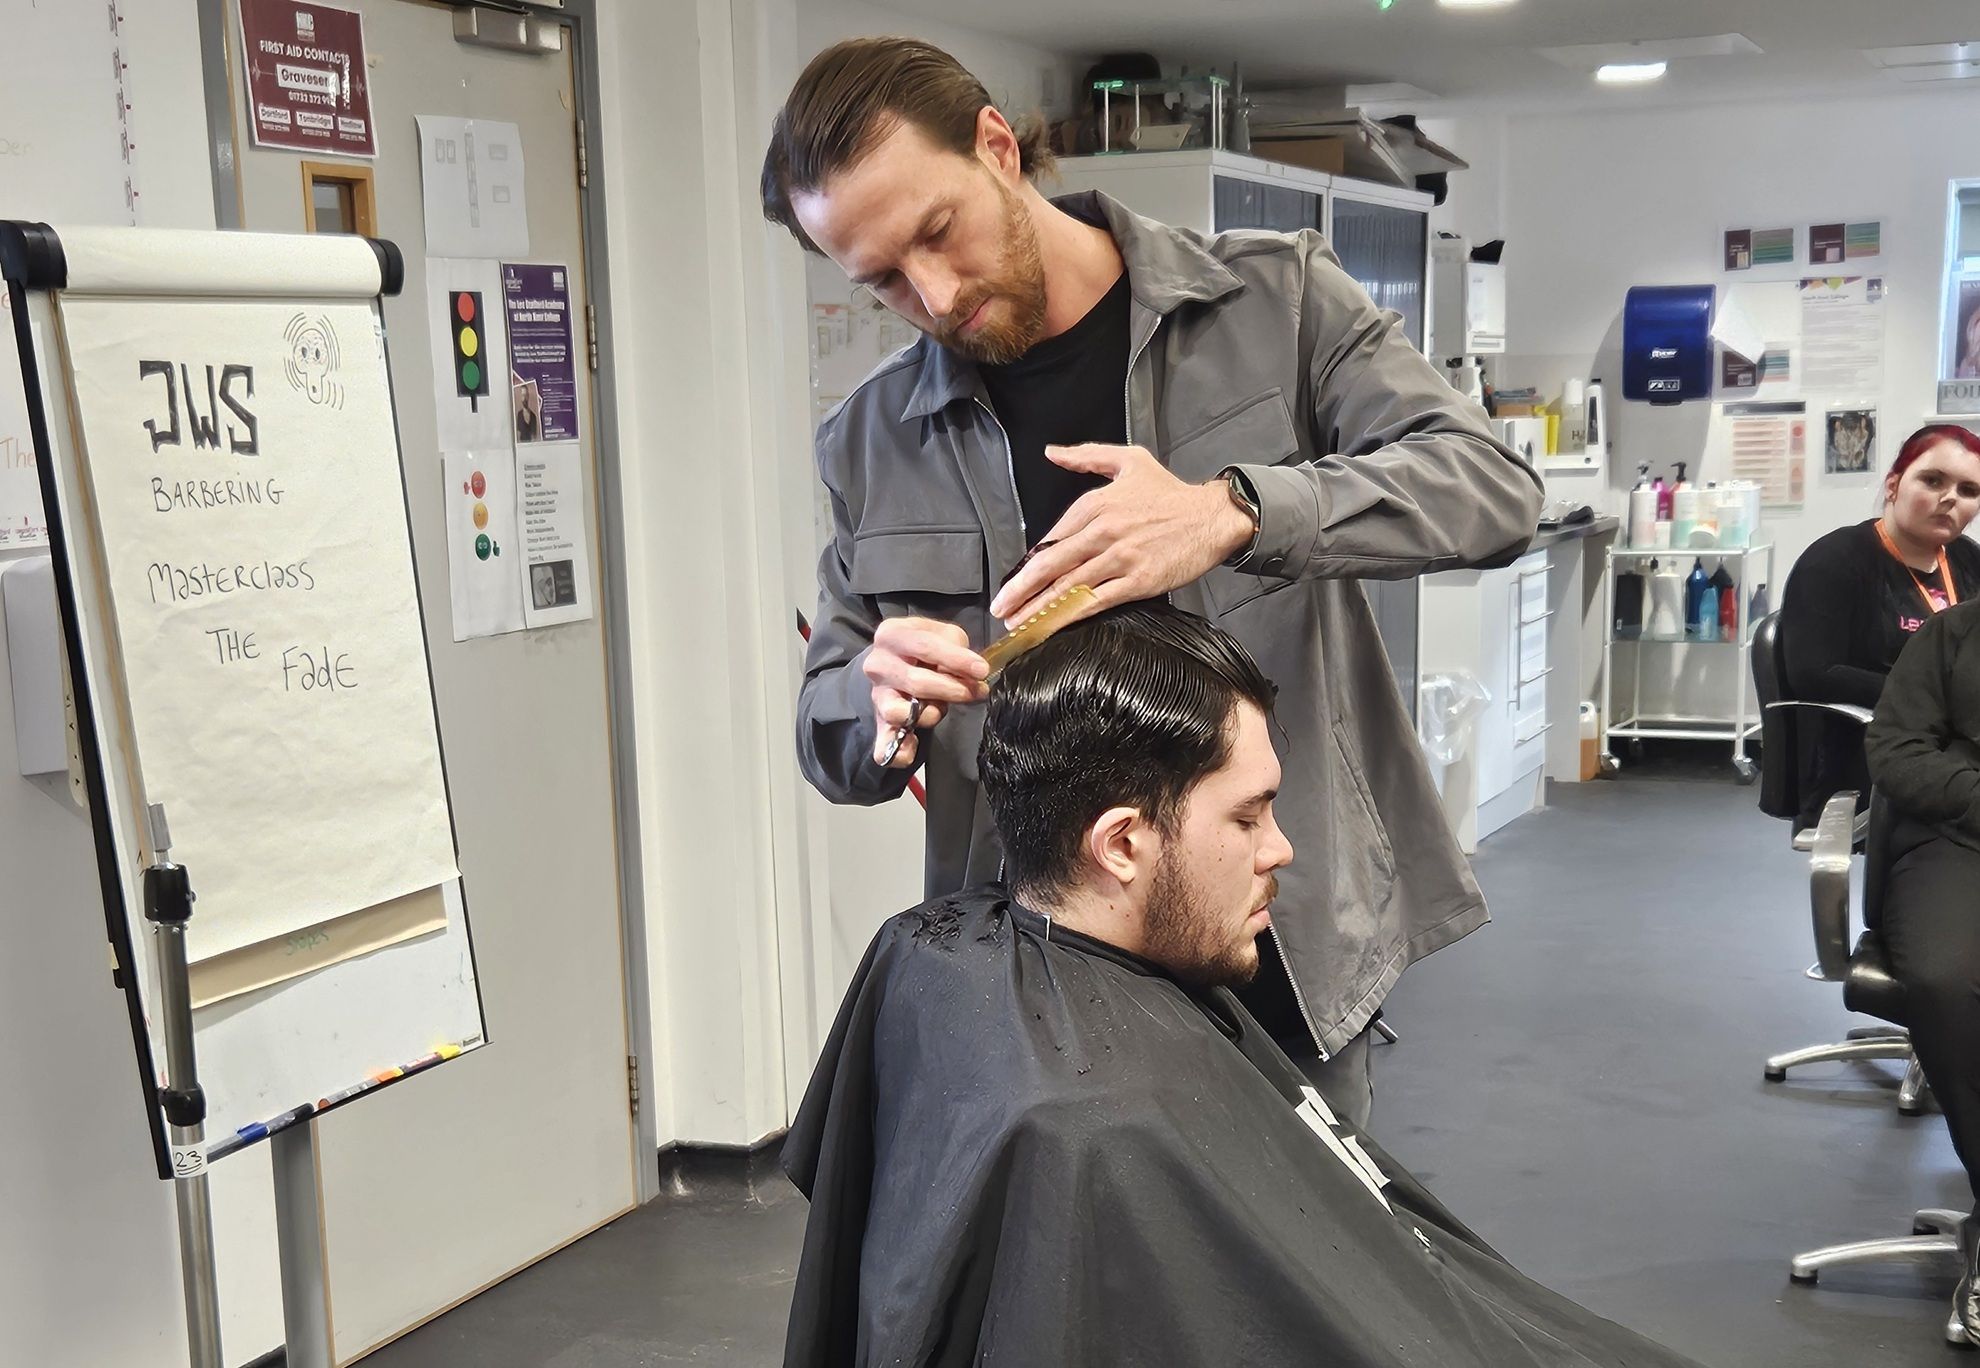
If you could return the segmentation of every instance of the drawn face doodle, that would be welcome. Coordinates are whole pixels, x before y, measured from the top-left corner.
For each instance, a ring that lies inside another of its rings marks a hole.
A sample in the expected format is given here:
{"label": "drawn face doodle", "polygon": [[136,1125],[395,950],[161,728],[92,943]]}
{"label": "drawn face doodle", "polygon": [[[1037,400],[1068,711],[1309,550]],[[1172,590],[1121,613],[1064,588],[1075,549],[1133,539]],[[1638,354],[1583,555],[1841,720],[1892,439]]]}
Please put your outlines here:
{"label": "drawn face doodle", "polygon": [[288,347],[284,362],[285,375],[292,388],[304,394],[314,404],[336,408],[343,407],[343,387],[335,377],[339,366],[339,348],[337,336],[326,319],[299,313],[291,318],[284,334]]}
{"label": "drawn face doodle", "polygon": [[303,378],[305,391],[313,402],[321,402],[328,373],[328,351],[327,340],[321,330],[313,326],[303,330],[293,343],[291,358],[296,369]]}

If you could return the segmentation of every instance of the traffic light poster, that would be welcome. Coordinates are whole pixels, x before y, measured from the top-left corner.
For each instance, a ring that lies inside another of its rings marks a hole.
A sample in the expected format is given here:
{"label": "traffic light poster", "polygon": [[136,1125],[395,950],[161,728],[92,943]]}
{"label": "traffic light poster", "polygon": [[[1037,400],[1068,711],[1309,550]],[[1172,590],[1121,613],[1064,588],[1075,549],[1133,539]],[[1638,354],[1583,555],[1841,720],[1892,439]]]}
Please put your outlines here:
{"label": "traffic light poster", "polygon": [[514,444],[508,364],[509,346],[499,263],[485,260],[429,258],[426,265],[438,446],[442,452],[507,450]]}

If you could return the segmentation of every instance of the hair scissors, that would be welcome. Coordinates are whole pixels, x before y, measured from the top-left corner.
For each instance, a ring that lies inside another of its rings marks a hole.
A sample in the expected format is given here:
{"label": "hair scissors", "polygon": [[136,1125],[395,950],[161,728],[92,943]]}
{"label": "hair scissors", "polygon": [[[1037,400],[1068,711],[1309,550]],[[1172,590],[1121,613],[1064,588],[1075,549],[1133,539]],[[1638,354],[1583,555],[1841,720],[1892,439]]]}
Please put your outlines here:
{"label": "hair scissors", "polygon": [[[892,767],[907,739],[916,729],[926,706],[921,700],[910,697],[908,715],[905,723],[896,729],[887,746],[881,754],[879,764],[884,768]],[[1053,539],[1045,539],[1030,547],[1001,579],[998,586],[999,590],[1008,585],[1025,566],[1039,553],[1056,544]]]}

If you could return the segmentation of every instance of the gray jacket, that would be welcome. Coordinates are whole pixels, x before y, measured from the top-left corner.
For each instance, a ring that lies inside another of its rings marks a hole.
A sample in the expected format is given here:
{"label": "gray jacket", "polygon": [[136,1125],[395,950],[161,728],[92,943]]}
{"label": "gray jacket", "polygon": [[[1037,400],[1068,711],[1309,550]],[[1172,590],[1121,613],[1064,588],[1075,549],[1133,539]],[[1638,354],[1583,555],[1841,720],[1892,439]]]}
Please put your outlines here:
{"label": "gray jacket", "polygon": [[[1485,903],[1449,830],[1358,578],[1399,579],[1459,566],[1509,564],[1533,537],[1542,495],[1536,474],[1488,435],[1484,413],[1455,392],[1347,274],[1319,235],[1236,231],[1212,238],[1158,224],[1095,196],[1125,260],[1133,298],[1129,376],[1124,397],[1128,435],[1184,480],[1202,483],[1233,464],[1249,475],[1263,505],[1260,540],[1244,571],[1220,568],[1172,595],[1175,604],[1214,619],[1244,643],[1279,687],[1283,786],[1276,813],[1297,857],[1282,873],[1275,930],[1309,1025],[1324,1052],[1338,1050],[1364,1027],[1405,966],[1483,924]],[[1002,631],[987,610],[995,586],[1045,528],[1024,528],[1004,435],[973,366],[926,338],[883,363],[819,428],[816,455],[834,515],[834,538],[819,561],[820,598],[798,711],[798,750],[806,778],[832,802],[876,805],[902,795],[910,775],[874,764],[875,728],[862,658],[882,617],[911,614],[959,623],[979,648]],[[926,889],[931,897],[997,877],[1001,858],[993,822],[976,780],[982,708],[956,710],[923,741],[927,796]]]}

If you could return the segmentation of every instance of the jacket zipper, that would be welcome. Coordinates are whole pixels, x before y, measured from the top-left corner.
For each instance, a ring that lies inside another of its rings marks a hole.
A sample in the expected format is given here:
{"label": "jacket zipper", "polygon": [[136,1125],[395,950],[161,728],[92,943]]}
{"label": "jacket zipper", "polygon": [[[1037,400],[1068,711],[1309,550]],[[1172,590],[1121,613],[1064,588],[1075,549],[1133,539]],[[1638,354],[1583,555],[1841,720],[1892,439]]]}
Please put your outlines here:
{"label": "jacket zipper", "polygon": [[[1323,1043],[1313,1015],[1295,975],[1276,924],[1272,922],[1267,928],[1277,951],[1298,1009],[1320,1059],[1324,1062],[1331,1060],[1332,1056]],[[1123,389],[1124,413],[1124,430],[1128,444],[1133,444],[1131,387],[1133,369],[1147,343],[1154,336],[1152,331],[1147,338],[1131,349]],[[1007,456],[1009,447],[1006,437]]]}
{"label": "jacket zipper", "polygon": [[1007,474],[1020,527],[1021,553],[1030,548],[1029,536],[1020,494],[1015,476],[1013,451],[1008,433],[987,402],[980,397],[976,397],[974,401],[980,406],[1000,435],[1005,450]]}

